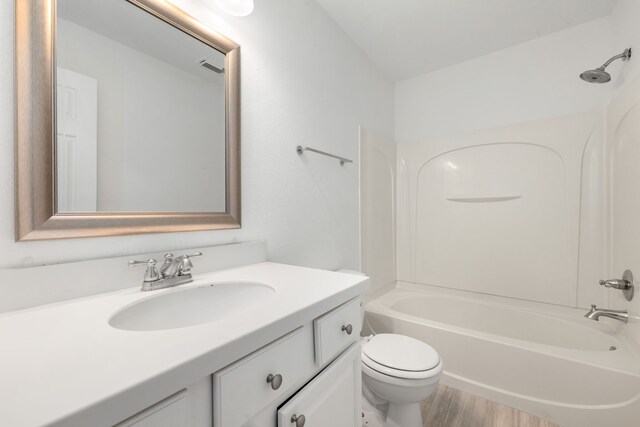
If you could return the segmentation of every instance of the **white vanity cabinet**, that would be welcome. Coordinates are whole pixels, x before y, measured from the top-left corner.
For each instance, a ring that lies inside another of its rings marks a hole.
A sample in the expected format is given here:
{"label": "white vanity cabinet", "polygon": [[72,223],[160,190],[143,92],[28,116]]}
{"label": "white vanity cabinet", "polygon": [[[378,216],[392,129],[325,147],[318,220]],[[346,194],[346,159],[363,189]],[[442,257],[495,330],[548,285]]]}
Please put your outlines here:
{"label": "white vanity cabinet", "polygon": [[213,375],[213,427],[298,427],[302,426],[335,427],[356,427],[361,418],[361,383],[359,334],[361,329],[361,307],[359,298],[355,298],[326,313],[270,344]]}
{"label": "white vanity cabinet", "polygon": [[356,427],[361,421],[361,376],[360,361],[361,299],[355,298],[312,320],[195,384],[169,397],[120,423],[117,427],[300,427]]}
{"label": "white vanity cabinet", "polygon": [[351,347],[301,390],[278,411],[278,427],[353,427],[357,426],[361,419],[361,384],[360,343],[354,343]]}
{"label": "white vanity cabinet", "polygon": [[[238,249],[218,248],[200,259],[197,269],[216,269],[193,277],[193,282],[151,292],[140,292],[140,277],[127,271],[129,257],[67,266],[46,266],[27,273],[1,275],[11,281],[62,278],[54,285],[63,287],[67,277],[78,277],[96,270],[122,269],[115,277],[123,286],[130,281],[133,287],[26,310],[17,310],[0,317],[0,340],[4,345],[0,367],[0,396],[3,403],[0,426],[103,427],[280,427],[301,425],[291,417],[303,415],[307,426],[357,427],[362,420],[353,421],[360,410],[359,337],[361,326],[361,300],[370,286],[367,277],[267,262],[263,244]],[[60,351],[41,352],[43,341],[74,350],[73,359]],[[231,263],[221,270],[220,263]],[[158,258],[155,253],[143,258]]]}

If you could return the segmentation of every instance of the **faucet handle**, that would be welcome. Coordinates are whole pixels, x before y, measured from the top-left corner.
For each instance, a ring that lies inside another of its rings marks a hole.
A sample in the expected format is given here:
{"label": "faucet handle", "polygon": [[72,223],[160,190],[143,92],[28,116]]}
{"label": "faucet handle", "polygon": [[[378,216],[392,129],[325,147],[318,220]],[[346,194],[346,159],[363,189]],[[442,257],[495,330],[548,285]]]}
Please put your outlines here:
{"label": "faucet handle", "polygon": [[146,261],[132,260],[128,263],[129,267],[136,267],[142,265],[146,265],[147,267],[144,277],[144,282],[154,282],[160,280],[160,275],[157,268],[156,269],[157,261],[154,259],[150,259]]}
{"label": "faucet handle", "polygon": [[189,255],[183,255],[179,257],[178,258],[180,263],[179,266],[179,270],[178,275],[187,275],[191,273],[191,268],[193,268],[193,263],[192,263],[190,258],[194,257],[203,256],[202,252],[196,252],[195,254]]}
{"label": "faucet handle", "polygon": [[622,279],[600,280],[599,284],[607,288],[617,289],[622,291],[624,296],[627,301],[632,301],[634,294],[634,282],[633,273],[629,270],[625,270],[623,274]]}
{"label": "faucet handle", "polygon": [[196,252],[195,254],[187,255],[183,255],[184,257],[191,258],[196,257],[203,256],[203,253],[201,252]]}
{"label": "faucet handle", "polygon": [[629,288],[631,285],[628,280],[622,279],[611,279],[609,280],[600,280],[599,283],[601,286],[605,286],[607,288],[612,288],[621,290],[625,290]]}

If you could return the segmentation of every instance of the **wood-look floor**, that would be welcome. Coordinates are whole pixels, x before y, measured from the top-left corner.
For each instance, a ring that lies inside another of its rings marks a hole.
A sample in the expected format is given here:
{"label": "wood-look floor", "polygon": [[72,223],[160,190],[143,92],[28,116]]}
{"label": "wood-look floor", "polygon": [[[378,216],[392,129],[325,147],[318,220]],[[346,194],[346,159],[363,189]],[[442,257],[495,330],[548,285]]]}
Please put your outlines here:
{"label": "wood-look floor", "polygon": [[441,384],[438,389],[428,400],[423,401],[422,410],[425,427],[559,427],[559,426],[524,412],[479,397]]}

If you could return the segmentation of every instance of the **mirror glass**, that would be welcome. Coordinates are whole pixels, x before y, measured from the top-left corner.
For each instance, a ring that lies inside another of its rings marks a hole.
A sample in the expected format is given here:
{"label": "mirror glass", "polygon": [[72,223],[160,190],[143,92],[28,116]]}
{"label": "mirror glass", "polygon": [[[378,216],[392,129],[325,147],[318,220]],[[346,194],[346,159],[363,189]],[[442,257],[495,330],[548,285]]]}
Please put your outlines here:
{"label": "mirror glass", "polygon": [[225,55],[125,0],[57,0],[56,69],[56,213],[89,212],[222,212],[226,211]]}

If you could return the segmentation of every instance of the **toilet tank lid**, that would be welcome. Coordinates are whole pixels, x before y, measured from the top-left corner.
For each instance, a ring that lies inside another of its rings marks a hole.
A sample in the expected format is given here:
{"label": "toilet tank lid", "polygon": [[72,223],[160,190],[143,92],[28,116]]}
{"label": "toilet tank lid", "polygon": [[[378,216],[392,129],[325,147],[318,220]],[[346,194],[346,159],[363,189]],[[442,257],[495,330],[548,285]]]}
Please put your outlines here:
{"label": "toilet tank lid", "polygon": [[396,370],[417,372],[430,370],[437,366],[440,362],[440,358],[437,352],[432,347],[425,343],[416,339],[406,336],[394,334],[379,334],[375,336],[364,346],[363,351],[365,355],[377,363]]}

